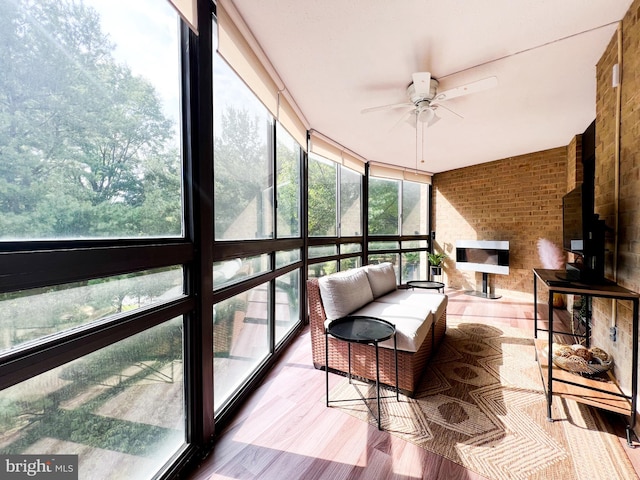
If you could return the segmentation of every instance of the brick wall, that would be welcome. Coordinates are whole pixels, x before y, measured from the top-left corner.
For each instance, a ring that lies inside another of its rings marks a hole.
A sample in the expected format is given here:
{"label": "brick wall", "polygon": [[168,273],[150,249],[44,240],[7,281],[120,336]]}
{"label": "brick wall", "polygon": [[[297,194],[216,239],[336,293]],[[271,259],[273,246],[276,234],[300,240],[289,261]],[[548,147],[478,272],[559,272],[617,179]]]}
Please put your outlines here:
{"label": "brick wall", "polygon": [[448,254],[450,258],[445,261],[444,280],[449,286],[466,290],[482,290],[482,274],[457,270],[455,266],[455,244],[457,240],[508,240],[510,244],[510,275],[489,275],[490,287],[498,294],[532,296],[532,268],[540,266],[537,250],[537,240],[542,237],[547,238],[560,245],[562,241],[562,197],[566,192],[567,146],[553,149],[519,156],[436,174],[433,179],[434,194],[433,201],[433,216],[436,235],[435,249]]}
{"label": "brick wall", "polygon": [[[595,205],[596,212],[604,219],[608,227],[615,228],[617,222],[617,231],[607,235],[606,275],[623,286],[636,292],[640,291],[640,108],[640,0],[635,0],[623,19],[622,28],[622,55],[620,125],[619,193],[616,199],[616,155],[617,93],[611,82],[613,65],[619,62],[617,34],[614,35],[597,65],[596,132],[596,154]],[[594,304],[593,329],[593,343],[612,353],[614,357],[616,375],[621,385],[626,391],[630,391],[631,383],[632,316],[630,302],[624,301],[596,300]],[[609,329],[612,325],[618,328],[618,337],[616,343],[609,340]]]}
{"label": "brick wall", "polygon": [[[455,241],[461,239],[488,239],[509,240],[511,245],[511,267],[509,276],[491,275],[491,284],[498,293],[531,296],[531,269],[539,265],[535,243],[540,236],[560,244],[562,240],[561,198],[563,194],[582,180],[582,172],[576,159],[580,158],[581,140],[578,135],[565,147],[520,156],[434,175],[433,216],[437,250],[443,250],[451,256],[445,263],[444,280],[453,288],[480,289],[481,274],[457,271],[455,267]],[[634,0],[622,22],[622,49],[620,129],[619,190],[616,195],[616,153],[617,93],[611,82],[613,65],[618,62],[618,40],[614,35],[597,65],[595,208],[608,227],[618,230],[607,235],[606,275],[634,292],[640,292],[640,107],[640,0]],[[631,384],[632,315],[630,302],[594,299],[592,343],[614,354],[615,373],[622,387],[629,393]],[[617,342],[609,341],[609,329],[612,325],[618,328]]]}

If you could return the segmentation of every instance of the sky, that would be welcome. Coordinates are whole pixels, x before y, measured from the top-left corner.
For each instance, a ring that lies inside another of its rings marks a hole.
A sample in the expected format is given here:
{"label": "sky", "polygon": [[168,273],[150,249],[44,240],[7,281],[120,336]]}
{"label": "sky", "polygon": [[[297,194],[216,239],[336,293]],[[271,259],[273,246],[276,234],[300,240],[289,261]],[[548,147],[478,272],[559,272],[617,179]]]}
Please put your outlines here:
{"label": "sky", "polygon": [[[135,74],[145,78],[155,86],[161,97],[165,114],[176,122],[176,132],[180,129],[180,98],[179,33],[178,14],[168,0],[84,0],[85,4],[96,9],[100,15],[103,31],[109,35],[111,41],[117,45],[113,54],[118,62],[127,64]],[[264,116],[265,109],[256,98],[220,56],[216,53],[214,57],[214,81],[216,93],[215,124],[220,127],[220,114],[224,109],[233,107],[247,109],[257,116]],[[214,50],[217,45],[214,37]]]}
{"label": "sky", "polygon": [[103,32],[109,35],[111,41],[117,45],[113,54],[118,62],[127,64],[134,74],[145,78],[153,84],[161,97],[165,115],[174,120],[179,129],[180,107],[179,30],[178,15],[167,0],[84,0],[85,5],[95,8],[100,15]]}

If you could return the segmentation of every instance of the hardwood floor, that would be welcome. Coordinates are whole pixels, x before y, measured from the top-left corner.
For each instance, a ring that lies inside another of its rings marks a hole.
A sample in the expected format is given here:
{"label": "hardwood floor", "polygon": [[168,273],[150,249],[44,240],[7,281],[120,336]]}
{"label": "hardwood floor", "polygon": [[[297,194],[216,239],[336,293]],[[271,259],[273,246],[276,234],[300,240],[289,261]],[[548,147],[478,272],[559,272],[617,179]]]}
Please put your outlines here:
{"label": "hardwood floor", "polygon": [[[188,478],[192,480],[225,479],[256,479],[265,480],[298,479],[418,479],[479,480],[485,478],[448,460],[364,423],[347,414],[325,406],[325,374],[312,366],[308,327],[287,350],[279,362],[219,437],[212,452]],[[494,325],[506,324],[533,333],[533,307],[531,301],[505,298],[489,300],[468,296],[459,291],[448,290],[449,299],[448,314],[450,321],[462,318]],[[620,441],[626,445],[623,417],[611,414],[610,420],[619,430]],[[637,472],[640,471],[640,449],[630,449],[624,446]],[[330,374],[330,388],[342,379],[338,375]]]}

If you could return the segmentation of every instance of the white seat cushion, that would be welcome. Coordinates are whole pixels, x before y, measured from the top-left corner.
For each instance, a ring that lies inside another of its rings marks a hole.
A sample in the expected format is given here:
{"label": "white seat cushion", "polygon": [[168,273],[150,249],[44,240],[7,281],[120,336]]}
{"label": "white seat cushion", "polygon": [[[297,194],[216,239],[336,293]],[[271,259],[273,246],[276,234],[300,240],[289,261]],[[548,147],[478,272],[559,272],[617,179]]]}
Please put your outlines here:
{"label": "white seat cushion", "polygon": [[448,302],[448,297],[444,294],[437,293],[431,290],[419,289],[409,289],[405,290],[396,290],[376,299],[377,302],[389,303],[405,305],[428,306],[436,319],[440,318],[447,306]]}
{"label": "white seat cushion", "polygon": [[[426,338],[433,321],[433,315],[429,307],[418,307],[411,305],[404,305],[379,302],[375,301],[368,304],[362,308],[352,313],[352,315],[358,315],[369,316],[382,319],[391,322],[396,328],[397,349],[410,352],[416,352]],[[389,339],[379,344],[379,346],[387,348],[393,348],[393,339]],[[325,324],[326,328],[330,322],[330,319]]]}

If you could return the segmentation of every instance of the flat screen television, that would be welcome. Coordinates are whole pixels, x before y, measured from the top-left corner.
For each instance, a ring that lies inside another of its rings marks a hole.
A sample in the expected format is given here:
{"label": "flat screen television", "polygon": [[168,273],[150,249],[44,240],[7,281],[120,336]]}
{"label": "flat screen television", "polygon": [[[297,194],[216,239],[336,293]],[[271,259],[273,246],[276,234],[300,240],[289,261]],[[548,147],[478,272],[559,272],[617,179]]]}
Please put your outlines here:
{"label": "flat screen television", "polygon": [[456,268],[463,270],[467,270],[486,273],[502,274],[509,275],[509,241],[503,241],[460,240],[456,242]]}
{"label": "flat screen television", "polygon": [[582,187],[580,186],[567,193],[563,198],[563,205],[562,209],[563,217],[563,247],[565,251],[572,252],[583,256],[584,241],[583,217]]}
{"label": "flat screen television", "polygon": [[489,292],[488,277],[489,273],[509,275],[509,241],[456,240],[456,242],[456,268],[462,270],[468,270],[482,273],[482,291],[467,291],[466,294],[492,299],[497,299],[501,296]]}
{"label": "flat screen television", "polygon": [[604,258],[605,254],[604,241],[605,226],[604,221],[599,219],[597,214],[594,214],[594,192],[589,190],[585,184],[581,184],[566,194],[563,198],[562,212],[563,216],[563,247],[565,251],[574,253],[578,256],[576,262],[567,264],[567,272],[562,279],[596,282],[604,280]]}

